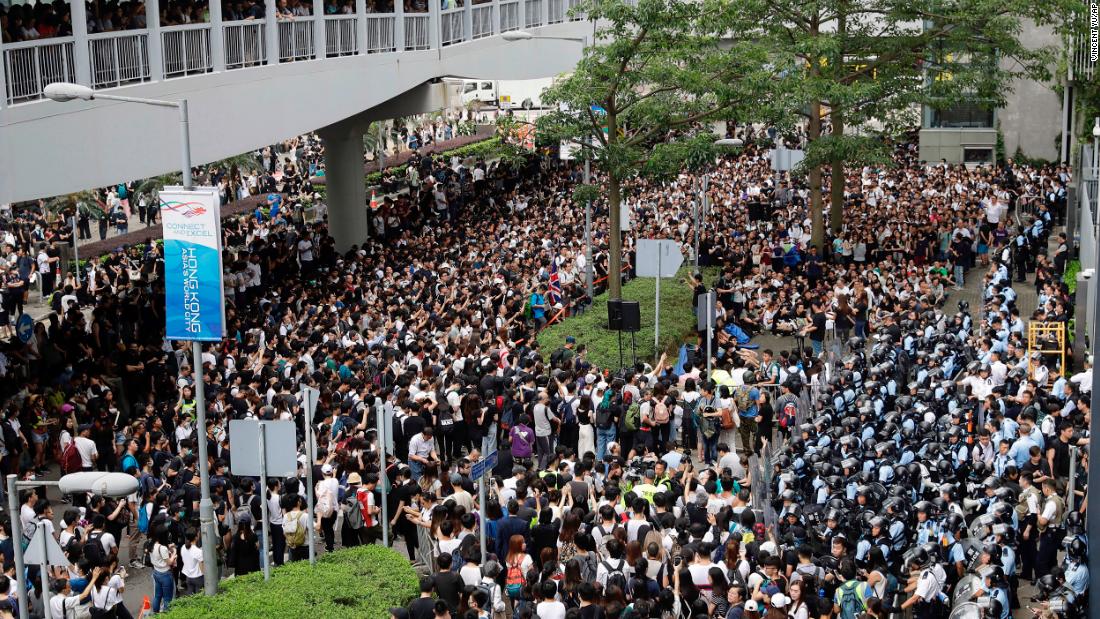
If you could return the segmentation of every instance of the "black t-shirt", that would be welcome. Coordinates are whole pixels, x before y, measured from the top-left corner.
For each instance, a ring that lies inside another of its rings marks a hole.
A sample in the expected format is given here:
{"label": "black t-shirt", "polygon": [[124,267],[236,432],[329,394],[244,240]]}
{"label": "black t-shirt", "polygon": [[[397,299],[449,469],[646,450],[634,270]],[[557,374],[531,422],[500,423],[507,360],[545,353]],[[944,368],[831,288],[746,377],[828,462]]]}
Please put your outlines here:
{"label": "black t-shirt", "polygon": [[434,619],[434,598],[417,598],[408,607],[410,619]]}
{"label": "black t-shirt", "polygon": [[1064,443],[1061,439],[1057,439],[1050,445],[1054,452],[1053,464],[1054,468],[1053,474],[1059,478],[1066,478],[1069,474],[1070,460],[1069,443]]}
{"label": "black t-shirt", "polygon": [[605,614],[601,606],[596,604],[591,604],[591,605],[579,608],[581,619],[605,619]]}
{"label": "black t-shirt", "polygon": [[433,577],[436,587],[437,594],[440,599],[446,602],[452,613],[457,613],[460,598],[460,594],[464,588],[464,583],[461,577],[457,573],[450,571],[437,573]]}
{"label": "black t-shirt", "polygon": [[427,424],[425,418],[418,416],[410,416],[403,422],[403,434],[406,439],[411,440],[411,438],[423,431]]}
{"label": "black t-shirt", "polygon": [[812,323],[815,330],[809,334],[811,340],[818,341],[823,341],[826,334],[826,326],[827,316],[822,312],[817,312],[812,315]]}

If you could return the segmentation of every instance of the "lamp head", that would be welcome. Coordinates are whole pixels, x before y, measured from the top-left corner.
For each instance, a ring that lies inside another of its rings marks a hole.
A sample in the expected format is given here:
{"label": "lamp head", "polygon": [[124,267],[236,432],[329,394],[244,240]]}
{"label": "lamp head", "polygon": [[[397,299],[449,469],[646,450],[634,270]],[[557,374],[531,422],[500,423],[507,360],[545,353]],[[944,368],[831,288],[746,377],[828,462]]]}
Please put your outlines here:
{"label": "lamp head", "polygon": [[737,138],[733,138],[731,139],[719,139],[714,141],[714,146],[727,147],[740,147],[744,145],[744,140]]}
{"label": "lamp head", "polygon": [[1096,117],[1094,126],[1092,130],[1092,134],[1094,138],[1100,138],[1100,117]]}
{"label": "lamp head", "polygon": [[521,30],[504,32],[501,36],[504,40],[509,42],[530,40],[534,38],[533,34],[529,32]]}
{"label": "lamp head", "polygon": [[46,97],[54,101],[61,102],[65,102],[77,99],[88,101],[94,98],[95,93],[92,88],[78,84],[62,82],[55,82],[46,86],[43,93]]}

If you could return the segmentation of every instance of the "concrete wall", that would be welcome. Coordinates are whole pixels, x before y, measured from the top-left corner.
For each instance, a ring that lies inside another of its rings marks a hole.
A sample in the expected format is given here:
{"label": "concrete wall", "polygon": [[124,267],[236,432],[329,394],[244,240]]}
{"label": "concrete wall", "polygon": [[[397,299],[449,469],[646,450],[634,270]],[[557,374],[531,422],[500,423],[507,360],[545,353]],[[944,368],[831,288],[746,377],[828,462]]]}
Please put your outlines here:
{"label": "concrete wall", "polygon": [[930,163],[934,163],[944,159],[949,163],[964,163],[964,149],[969,148],[985,148],[994,149],[996,142],[996,132],[992,129],[921,129],[919,136],[919,156],[921,160]]}
{"label": "concrete wall", "polygon": [[[1018,79],[1013,82],[1005,107],[998,110],[998,117],[1004,138],[1006,156],[1012,157],[1019,145],[1025,155],[1056,161],[1060,155],[1055,138],[1061,134],[1062,101],[1052,88],[1059,76],[1055,75],[1055,80],[1047,83]],[[1024,45],[1032,49],[1047,46],[1061,47],[1062,41],[1049,27],[1038,27],[1030,22],[1025,22],[1019,38]],[[1018,68],[1018,64],[1006,58],[1001,65],[1006,68]],[[1050,66],[1051,73],[1056,73],[1056,66]]]}

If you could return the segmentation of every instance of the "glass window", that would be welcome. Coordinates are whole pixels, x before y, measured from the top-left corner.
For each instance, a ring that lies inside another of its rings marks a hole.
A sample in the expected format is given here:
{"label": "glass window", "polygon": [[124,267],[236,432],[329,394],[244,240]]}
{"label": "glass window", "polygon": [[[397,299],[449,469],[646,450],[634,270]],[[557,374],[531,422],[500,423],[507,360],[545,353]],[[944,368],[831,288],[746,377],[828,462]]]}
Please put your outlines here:
{"label": "glass window", "polygon": [[994,113],[992,108],[976,103],[963,103],[941,109],[933,108],[930,123],[930,128],[994,128]]}
{"label": "glass window", "polygon": [[482,82],[481,85],[481,89],[484,90],[490,90],[494,87],[493,86],[491,82]]}
{"label": "glass window", "polygon": [[964,149],[964,154],[963,158],[965,163],[993,163],[993,149],[988,147],[968,147]]}
{"label": "glass window", "polygon": [[467,82],[464,87],[464,93],[468,93],[473,92],[477,89],[477,84],[474,82]]}

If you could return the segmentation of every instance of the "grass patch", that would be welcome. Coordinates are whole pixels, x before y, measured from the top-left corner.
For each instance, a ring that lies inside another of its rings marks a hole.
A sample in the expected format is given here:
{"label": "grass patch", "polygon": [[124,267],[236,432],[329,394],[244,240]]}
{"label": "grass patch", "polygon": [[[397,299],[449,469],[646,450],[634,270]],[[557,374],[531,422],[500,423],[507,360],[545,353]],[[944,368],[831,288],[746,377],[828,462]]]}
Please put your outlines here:
{"label": "grass patch", "polygon": [[[574,336],[579,344],[587,345],[589,361],[600,368],[619,368],[618,333],[607,329],[607,307],[608,293],[597,295],[592,306],[582,314],[570,317],[544,330],[537,337],[545,358],[562,345],[568,335]],[[679,282],[691,272],[691,267],[683,267],[674,278],[667,278],[661,282],[661,349],[673,359],[681,343],[695,340],[696,319],[692,309],[693,291],[689,284]],[[636,278],[623,286],[622,295],[624,300],[638,301],[641,318],[641,329],[635,336],[637,360],[653,364],[659,356],[654,340],[656,278]],[[629,333],[623,333],[623,362],[629,365],[632,360]],[[708,285],[717,273],[717,269],[704,269],[704,277]]]}
{"label": "grass patch", "polygon": [[306,561],[290,563],[273,570],[271,580],[264,583],[262,571],[222,582],[217,596],[192,595],[174,601],[169,611],[162,616],[166,619],[257,618],[270,619],[344,619],[348,617],[387,617],[389,607],[405,605],[418,594],[418,581],[416,573],[407,559],[390,549],[377,545],[370,545],[329,553],[319,558],[314,568]]}

